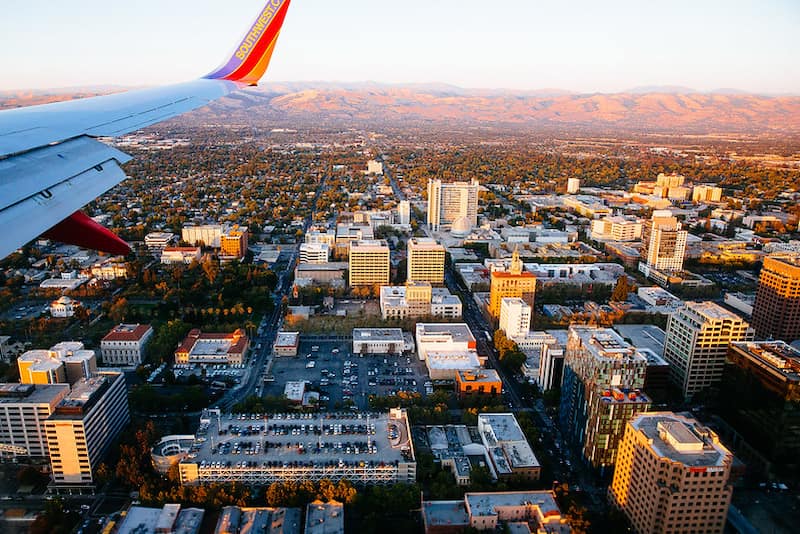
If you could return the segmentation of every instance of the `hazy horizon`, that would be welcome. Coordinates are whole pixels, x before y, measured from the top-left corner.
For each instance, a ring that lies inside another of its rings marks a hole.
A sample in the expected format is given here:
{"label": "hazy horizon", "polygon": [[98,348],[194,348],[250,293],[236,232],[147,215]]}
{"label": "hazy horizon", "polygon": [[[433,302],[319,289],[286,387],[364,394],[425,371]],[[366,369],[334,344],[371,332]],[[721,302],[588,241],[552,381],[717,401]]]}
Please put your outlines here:
{"label": "hazy horizon", "polygon": [[[376,3],[365,0],[295,0],[291,6],[265,83],[298,83],[331,80],[349,84],[375,80],[383,84],[450,84],[460,88],[529,91],[551,88],[583,94],[624,92],[632,88],[654,86],[683,86],[702,92],[728,88],[759,95],[800,95],[800,70],[795,67],[800,45],[795,33],[800,24],[800,4],[787,0],[721,2],[717,0],[700,3],[678,0],[665,6],[628,0],[602,3],[583,1],[560,4],[510,0],[490,6],[475,0],[411,0],[401,3]],[[73,87],[157,85],[196,78],[212,70],[227,56],[265,0],[243,0],[227,6],[211,0],[174,0],[166,4],[155,0],[111,4],[98,0],[54,4],[43,0],[11,0],[0,20],[0,48],[15,51],[0,58],[0,90],[23,90]]]}

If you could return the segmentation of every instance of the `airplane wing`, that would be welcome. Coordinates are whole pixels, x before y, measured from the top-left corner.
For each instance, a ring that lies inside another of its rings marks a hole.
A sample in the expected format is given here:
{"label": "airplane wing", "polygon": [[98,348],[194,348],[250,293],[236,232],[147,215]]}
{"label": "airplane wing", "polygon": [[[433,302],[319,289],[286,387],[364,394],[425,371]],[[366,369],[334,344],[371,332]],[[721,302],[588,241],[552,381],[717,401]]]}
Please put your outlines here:
{"label": "airplane wing", "polygon": [[129,245],[78,210],[126,178],[120,165],[132,159],[128,155],[99,141],[97,137],[114,137],[131,132],[193,110],[243,87],[256,85],[267,68],[291,0],[268,0],[229,59],[213,72],[200,79],[179,84],[64,102],[0,111],[0,251],[0,259],[42,234],[58,241],[118,254],[130,252]]}

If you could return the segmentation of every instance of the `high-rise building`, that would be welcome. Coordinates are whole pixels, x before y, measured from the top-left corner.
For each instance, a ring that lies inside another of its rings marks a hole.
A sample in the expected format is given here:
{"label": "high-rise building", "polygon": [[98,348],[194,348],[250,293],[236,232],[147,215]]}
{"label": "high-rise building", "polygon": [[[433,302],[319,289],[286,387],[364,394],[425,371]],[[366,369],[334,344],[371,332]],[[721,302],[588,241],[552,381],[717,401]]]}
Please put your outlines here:
{"label": "high-rise building", "polygon": [[519,297],[506,297],[501,299],[501,307],[499,323],[499,329],[504,331],[507,338],[512,339],[526,336],[530,330],[531,314],[531,307]]}
{"label": "high-rise building", "polygon": [[800,351],[782,341],[758,341],[754,342],[735,342],[730,345],[720,389],[719,409],[726,423],[731,426],[747,445],[737,447],[737,455],[748,465],[748,471],[774,473],[795,465],[800,454]]}
{"label": "high-rise building", "polygon": [[0,450],[0,457],[24,456],[46,458],[48,454],[47,441],[45,431],[45,422],[59,403],[70,391],[69,384],[36,385],[32,384],[4,383],[0,385],[0,441],[5,447]]}
{"label": "high-rise building", "polygon": [[349,255],[349,283],[351,287],[359,286],[388,285],[390,276],[390,250],[385,240],[356,240],[350,242]]}
{"label": "high-rise building", "polygon": [[427,218],[428,228],[434,231],[439,231],[441,226],[451,225],[459,219],[465,218],[471,228],[477,226],[477,215],[479,182],[474,179],[470,182],[463,182],[443,183],[438,179],[428,179],[428,209]]}
{"label": "high-rise building", "polygon": [[517,250],[513,253],[511,263],[507,271],[495,270],[491,272],[489,311],[493,318],[498,319],[500,315],[502,299],[506,297],[517,297],[523,299],[532,309],[536,286],[536,276],[525,270]]}
{"label": "high-rise building", "polygon": [[326,243],[304,243],[300,245],[299,252],[299,262],[302,264],[323,264],[328,262],[330,258],[330,246]]}
{"label": "high-rise building", "polygon": [[761,271],[751,320],[758,339],[778,339],[790,342],[800,338],[800,255],[779,255],[766,257]]}
{"label": "high-rise building", "polygon": [[407,249],[407,281],[412,282],[428,282],[432,284],[442,284],[444,280],[445,248],[435,240],[430,238],[412,238],[408,240]]}
{"label": "high-rise building", "polygon": [[635,532],[642,534],[663,534],[680,532],[723,533],[732,494],[730,475],[733,456],[720,442],[715,433],[699,424],[696,420],[669,412],[653,412],[639,415],[627,423],[619,451],[609,494],[609,500],[629,518]]}
{"label": "high-rise building", "polygon": [[581,184],[580,178],[569,178],[567,184],[567,194],[575,194],[579,192]]}
{"label": "high-rise building", "polygon": [[644,263],[647,268],[665,272],[681,271],[683,267],[687,235],[687,231],[681,229],[681,225],[669,210],[655,210],[651,219],[645,222],[642,232]]}
{"label": "high-rise building", "polygon": [[752,340],[753,332],[746,321],[711,301],[704,302],[688,302],[671,314],[668,321],[665,340],[664,357],[670,365],[670,381],[688,398],[718,384],[722,376],[729,344],[733,342]]}
{"label": "high-rise building", "polygon": [[569,329],[563,375],[560,410],[560,425],[566,438],[582,449],[585,460],[594,468],[604,470],[614,464],[618,446],[623,434],[625,424],[637,414],[649,410],[651,400],[640,391],[646,377],[647,359],[638,350],[627,343],[613,329],[573,325]]}
{"label": "high-rise building", "polygon": [[410,217],[411,213],[410,202],[407,200],[401,200],[398,204],[397,212],[398,216],[398,223],[402,225],[406,225],[410,224]]}
{"label": "high-rise building", "polygon": [[45,423],[45,430],[48,444],[53,481],[56,487],[84,486],[94,484],[93,471],[104,456],[107,450],[130,420],[124,375],[120,373],[98,373],[94,377],[82,379],[74,384],[71,391],[55,408],[54,412]]}
{"label": "high-rise building", "polygon": [[235,225],[230,228],[226,228],[221,234],[219,238],[220,248],[220,256],[240,259],[244,257],[248,247],[248,228]]}

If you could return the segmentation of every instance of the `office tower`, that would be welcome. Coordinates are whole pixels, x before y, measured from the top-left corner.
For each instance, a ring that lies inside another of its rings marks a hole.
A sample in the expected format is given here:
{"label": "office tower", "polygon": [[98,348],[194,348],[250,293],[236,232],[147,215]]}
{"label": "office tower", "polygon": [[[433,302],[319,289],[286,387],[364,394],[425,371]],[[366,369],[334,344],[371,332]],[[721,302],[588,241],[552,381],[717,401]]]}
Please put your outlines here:
{"label": "office tower", "polygon": [[299,262],[302,264],[323,264],[328,262],[330,257],[330,246],[326,243],[304,243],[300,245],[299,254]]}
{"label": "office tower", "polygon": [[358,286],[385,285],[389,283],[390,271],[390,250],[385,240],[356,240],[349,243],[349,285],[353,287]]}
{"label": "office tower", "polygon": [[48,454],[47,441],[45,431],[45,422],[59,403],[70,391],[69,384],[37,385],[32,384],[4,383],[0,386],[0,443],[5,446],[0,452],[0,457],[24,456],[46,458]]}
{"label": "office tower", "polygon": [[399,202],[397,210],[398,212],[398,223],[402,225],[406,225],[410,224],[410,216],[411,212],[410,203],[408,200],[403,200]]}
{"label": "office tower", "polygon": [[526,336],[530,330],[531,312],[531,307],[520,298],[516,297],[506,297],[501,299],[501,309],[499,323],[499,329],[504,331],[507,338],[512,339]]}
{"label": "office tower", "polygon": [[451,225],[461,218],[465,218],[470,228],[477,226],[478,193],[479,187],[478,181],[474,179],[470,182],[443,183],[438,179],[428,179],[428,209],[427,218],[428,228],[434,231],[439,231],[441,226]]}
{"label": "office tower", "polygon": [[733,455],[722,445],[714,432],[702,426],[694,419],[669,412],[654,412],[639,415],[627,423],[619,451],[609,494],[609,500],[629,518],[635,532],[642,534],[662,534],[682,532],[723,533],[732,494],[732,486],[729,481]]}
{"label": "office tower", "polygon": [[498,319],[500,315],[502,299],[506,297],[517,297],[523,299],[532,309],[536,286],[536,278],[534,274],[524,270],[524,266],[515,248],[508,271],[492,271],[491,275],[490,290],[489,312],[493,318]]}
{"label": "office tower", "polygon": [[726,423],[731,426],[747,445],[738,447],[737,454],[748,466],[748,471],[777,473],[786,468],[795,466],[800,455],[800,351],[782,341],[758,341],[754,342],[735,342],[730,345],[720,390],[719,410]]}
{"label": "office tower", "polygon": [[648,410],[651,403],[649,398],[640,391],[646,376],[647,360],[636,348],[629,345],[613,329],[573,325],[569,329],[563,375],[560,410],[560,424],[565,437],[581,449],[588,464],[602,471],[614,464],[619,441],[622,437],[625,424],[637,414]]}
{"label": "office tower", "polygon": [[412,238],[408,240],[407,249],[407,282],[428,282],[432,284],[442,284],[444,280],[445,248],[434,239],[426,238]]}
{"label": "office tower", "polygon": [[240,259],[244,257],[248,247],[248,228],[235,225],[233,227],[224,229],[219,238],[220,248],[220,256]]}
{"label": "office tower", "polygon": [[665,187],[669,188],[674,187],[682,187],[685,181],[685,176],[674,173],[671,174],[659,173],[656,179],[656,186],[661,187]]}
{"label": "office tower", "polygon": [[90,378],[81,379],[73,385],[71,392],[56,406],[54,411],[45,424],[53,480],[56,487],[67,488],[74,486],[93,485],[93,471],[104,456],[108,448],[116,439],[130,419],[124,375],[120,373],[100,373]]}
{"label": "office tower", "polygon": [[580,179],[576,178],[569,178],[567,184],[567,194],[573,194],[577,193],[580,189],[581,183]]}
{"label": "office tower", "polygon": [[765,257],[759,279],[758,287],[751,320],[758,339],[778,339],[790,342],[800,338],[800,255],[781,255]]}
{"label": "office tower", "polygon": [[658,271],[669,272],[682,270],[686,245],[687,231],[681,229],[681,225],[669,210],[654,210],[651,220],[645,222],[642,232],[642,236],[644,259],[647,267]]}
{"label": "office tower", "polygon": [[751,340],[754,332],[743,319],[712,302],[705,302],[689,302],[669,316],[665,340],[664,357],[670,365],[670,380],[687,398],[718,384],[722,376],[729,344],[733,342]]}

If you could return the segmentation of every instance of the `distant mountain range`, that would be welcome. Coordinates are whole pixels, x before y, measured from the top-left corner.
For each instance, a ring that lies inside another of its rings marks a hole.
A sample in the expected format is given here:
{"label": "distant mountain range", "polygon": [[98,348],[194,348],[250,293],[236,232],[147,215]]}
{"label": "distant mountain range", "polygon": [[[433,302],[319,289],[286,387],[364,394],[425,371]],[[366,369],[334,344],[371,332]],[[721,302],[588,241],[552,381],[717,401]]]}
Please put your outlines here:
{"label": "distant mountain range", "polygon": [[[727,132],[765,132],[793,134],[800,133],[800,96],[763,96],[727,89],[711,92],[698,92],[684,87],[666,86],[633,88],[623,93],[582,94],[556,89],[521,91],[497,89],[465,89],[445,84],[414,84],[390,85],[375,83],[286,82],[266,84],[260,88],[222,99],[201,111],[199,117],[247,117],[251,123],[254,117],[300,119],[329,123],[365,122],[369,123],[492,124],[522,127],[573,127],[636,131],[704,133]],[[5,107],[52,101],[54,92],[19,92],[0,93],[6,101]],[[89,88],[73,91],[85,96],[93,91]]]}

